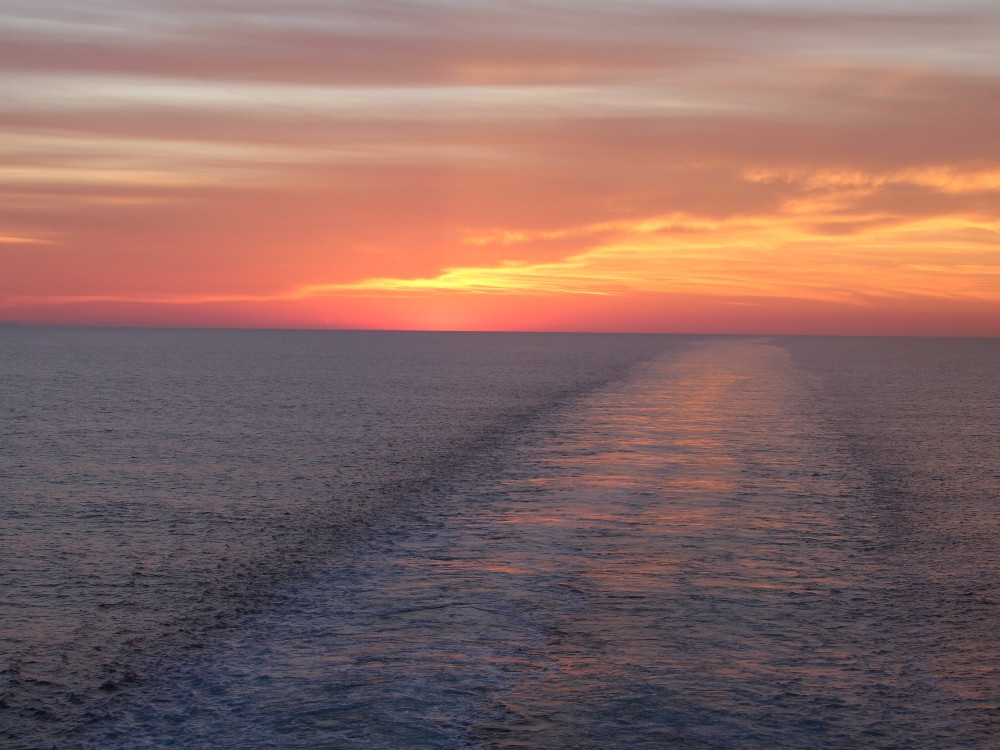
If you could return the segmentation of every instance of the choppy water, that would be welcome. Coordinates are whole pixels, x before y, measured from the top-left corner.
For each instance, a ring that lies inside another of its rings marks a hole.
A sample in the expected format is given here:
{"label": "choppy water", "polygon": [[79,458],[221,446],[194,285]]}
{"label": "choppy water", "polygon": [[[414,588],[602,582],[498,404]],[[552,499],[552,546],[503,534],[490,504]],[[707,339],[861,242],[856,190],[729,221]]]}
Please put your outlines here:
{"label": "choppy water", "polygon": [[995,638],[1000,610],[1000,402],[995,375],[1000,349],[997,341],[176,332],[19,332],[3,344],[21,355],[4,367],[3,582],[1,737],[12,747],[538,747],[991,747],[1000,742],[1000,649]]}

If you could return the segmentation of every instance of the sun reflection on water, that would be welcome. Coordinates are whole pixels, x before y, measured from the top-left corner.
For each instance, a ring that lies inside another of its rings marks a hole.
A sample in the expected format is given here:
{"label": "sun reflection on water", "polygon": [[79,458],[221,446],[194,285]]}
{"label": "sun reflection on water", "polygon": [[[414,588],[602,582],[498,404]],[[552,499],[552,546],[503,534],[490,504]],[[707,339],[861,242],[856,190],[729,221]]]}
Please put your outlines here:
{"label": "sun reflection on water", "polygon": [[[674,743],[808,746],[819,737],[887,737],[903,729],[904,717],[936,711],[933,678],[899,665],[920,658],[912,643],[891,645],[892,603],[883,599],[886,572],[881,558],[866,552],[876,531],[862,511],[840,512],[845,496],[863,504],[863,478],[834,455],[809,403],[806,378],[790,366],[783,351],[763,341],[731,340],[704,346],[684,358],[654,362],[624,388],[591,396],[559,425],[522,443],[517,470],[504,477],[486,515],[466,531],[468,565],[482,571],[501,571],[518,581],[508,581],[509,602],[520,615],[539,623],[545,636],[533,646],[520,648],[535,668],[521,670],[501,650],[495,664],[515,677],[504,699],[506,721],[480,729],[492,747],[566,746],[598,724],[608,741],[641,744],[669,726]],[[478,536],[488,527],[497,532],[487,545]]]}

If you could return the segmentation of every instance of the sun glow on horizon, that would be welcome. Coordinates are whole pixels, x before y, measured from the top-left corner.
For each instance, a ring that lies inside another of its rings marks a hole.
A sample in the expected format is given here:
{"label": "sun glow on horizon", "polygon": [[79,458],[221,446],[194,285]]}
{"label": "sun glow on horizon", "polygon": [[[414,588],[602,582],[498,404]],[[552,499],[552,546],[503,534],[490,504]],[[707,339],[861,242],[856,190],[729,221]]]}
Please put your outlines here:
{"label": "sun glow on horizon", "polygon": [[862,10],[823,0],[811,5],[657,0],[624,8],[579,8],[571,25],[538,24],[558,9],[546,0],[516,6],[399,3],[389,17],[353,0],[332,7],[316,0],[261,16],[240,0],[224,7],[169,9],[150,0],[69,11],[53,0],[43,0],[0,17],[0,312],[0,317],[21,322],[58,323],[393,327],[462,326],[684,330],[813,326],[818,331],[1000,334],[1000,142],[1000,66],[991,43],[1000,32],[1000,11],[988,3],[930,4],[918,11],[884,0]]}

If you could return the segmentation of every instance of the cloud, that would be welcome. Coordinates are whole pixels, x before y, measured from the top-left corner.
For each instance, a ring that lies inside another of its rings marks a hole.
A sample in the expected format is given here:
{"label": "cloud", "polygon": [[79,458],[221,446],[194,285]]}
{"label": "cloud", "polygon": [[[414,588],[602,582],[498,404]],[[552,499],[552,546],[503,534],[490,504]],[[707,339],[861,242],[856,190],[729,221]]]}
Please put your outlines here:
{"label": "cloud", "polygon": [[910,55],[933,38],[939,50],[960,41],[965,47],[962,61],[988,59],[999,16],[988,4],[922,11],[883,5],[860,11],[827,4],[751,8],[669,3],[526,3],[302,2],[272,5],[247,2],[168,3],[149,0],[76,7],[40,0],[30,4],[13,2],[0,29],[0,67],[11,71],[76,72],[211,80],[366,85],[593,83],[667,71],[687,75],[693,70],[738,64],[740,60],[806,59],[852,56],[883,60],[894,53]]}
{"label": "cloud", "polygon": [[991,3],[914,7],[884,1],[861,11],[829,3],[669,3],[321,2],[310,0],[275,5],[247,1],[62,3],[6,1],[0,35],[0,259],[8,269],[0,284],[7,298],[172,304],[298,301],[367,295],[574,298],[578,304],[692,293],[739,305],[792,298],[854,307],[893,297],[995,299],[996,275],[957,270],[993,267],[1000,213],[1000,67],[992,45],[1000,31],[1000,14]]}

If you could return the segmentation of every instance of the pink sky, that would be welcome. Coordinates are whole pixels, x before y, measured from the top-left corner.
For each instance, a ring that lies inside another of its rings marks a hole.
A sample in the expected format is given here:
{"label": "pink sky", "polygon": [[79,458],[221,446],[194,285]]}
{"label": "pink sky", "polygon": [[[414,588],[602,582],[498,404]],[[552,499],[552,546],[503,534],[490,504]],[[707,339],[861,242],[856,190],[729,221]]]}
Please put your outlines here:
{"label": "pink sky", "polygon": [[994,2],[554,2],[293,2],[122,0],[94,3],[0,1],[0,320],[54,324],[1000,335],[1000,7]]}

